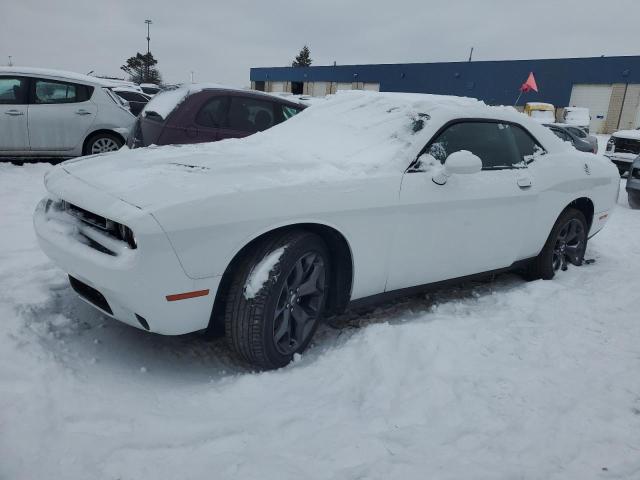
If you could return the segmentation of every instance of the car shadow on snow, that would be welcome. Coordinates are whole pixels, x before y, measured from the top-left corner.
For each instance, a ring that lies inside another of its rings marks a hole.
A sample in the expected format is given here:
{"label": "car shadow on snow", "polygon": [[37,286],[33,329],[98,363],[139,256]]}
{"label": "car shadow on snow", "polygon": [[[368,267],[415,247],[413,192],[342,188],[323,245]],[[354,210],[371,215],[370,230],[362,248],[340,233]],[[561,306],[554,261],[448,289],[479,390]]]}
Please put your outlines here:
{"label": "car shadow on snow", "polygon": [[[223,338],[209,338],[199,333],[171,337],[148,333],[114,320],[98,312],[79,298],[67,284],[51,288],[51,297],[47,303],[24,310],[26,326],[35,333],[44,350],[65,367],[81,376],[108,373],[131,375],[145,374],[171,382],[200,383],[219,379],[232,375],[250,373],[255,370],[237,362],[231,354]],[[395,300],[372,307],[348,310],[343,314],[329,318],[317,331],[311,346],[304,354],[304,363],[312,362],[334,347],[339,347],[362,328],[379,323],[398,324],[425,319],[438,305],[476,299],[494,292],[517,288],[525,281],[516,274],[502,274],[484,281],[469,282]],[[285,368],[297,368],[295,363]]]}

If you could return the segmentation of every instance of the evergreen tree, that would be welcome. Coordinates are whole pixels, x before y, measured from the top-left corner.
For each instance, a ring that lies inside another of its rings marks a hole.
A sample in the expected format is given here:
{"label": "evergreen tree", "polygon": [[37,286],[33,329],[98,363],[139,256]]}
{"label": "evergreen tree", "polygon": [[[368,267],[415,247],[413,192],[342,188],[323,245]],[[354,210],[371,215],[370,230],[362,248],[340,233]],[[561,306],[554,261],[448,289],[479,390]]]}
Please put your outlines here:
{"label": "evergreen tree", "polygon": [[127,58],[125,65],[121,65],[121,69],[129,75],[131,81],[138,83],[150,83],[159,84],[163,81],[159,71],[155,66],[158,62],[151,53],[145,54],[138,53],[133,57]]}
{"label": "evergreen tree", "polygon": [[309,48],[305,45],[292,63],[292,67],[307,67],[312,64],[312,60],[310,57],[310,52]]}

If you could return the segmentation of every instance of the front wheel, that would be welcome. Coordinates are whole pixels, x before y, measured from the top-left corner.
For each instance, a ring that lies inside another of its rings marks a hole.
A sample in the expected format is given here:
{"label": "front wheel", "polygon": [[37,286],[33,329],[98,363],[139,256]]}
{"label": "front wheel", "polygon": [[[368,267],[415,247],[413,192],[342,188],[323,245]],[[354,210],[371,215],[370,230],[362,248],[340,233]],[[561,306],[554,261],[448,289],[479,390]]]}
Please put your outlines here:
{"label": "front wheel", "polygon": [[587,237],[588,229],[585,217],[579,210],[568,208],[559,216],[540,254],[534,259],[530,266],[529,275],[532,278],[552,279],[558,271],[567,270],[569,264],[580,266],[584,259],[588,239]]}
{"label": "front wheel", "polygon": [[628,195],[628,200],[629,206],[633,209],[640,209],[640,191],[639,193],[635,193],[629,192]]}
{"label": "front wheel", "polygon": [[225,316],[225,334],[231,347],[242,360],[259,368],[272,369],[284,366],[292,360],[294,354],[300,353],[306,349],[322,317],[329,286],[330,261],[327,247],[321,238],[314,234],[300,231],[287,233],[267,239],[255,248],[244,260],[237,269],[228,294]]}

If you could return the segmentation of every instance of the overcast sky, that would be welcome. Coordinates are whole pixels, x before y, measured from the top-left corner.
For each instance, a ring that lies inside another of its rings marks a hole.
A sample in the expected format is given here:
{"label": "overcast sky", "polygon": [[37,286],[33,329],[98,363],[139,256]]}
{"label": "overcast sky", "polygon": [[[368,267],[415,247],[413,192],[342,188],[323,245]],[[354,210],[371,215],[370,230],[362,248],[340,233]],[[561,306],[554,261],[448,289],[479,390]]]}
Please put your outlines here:
{"label": "overcast sky", "polygon": [[145,18],[153,19],[150,48],[167,83],[189,81],[190,71],[194,71],[196,81],[218,82],[238,86],[248,85],[250,66],[287,66],[305,43],[309,45],[314,64],[349,64],[447,61],[466,60],[470,46],[475,46],[474,60],[543,58],[640,54],[638,23],[640,16],[640,0],[531,0],[417,0],[369,1],[327,0],[309,2],[304,0],[228,1],[204,0],[2,0],[0,20],[0,64],[6,64],[11,54],[15,65],[35,66],[123,77],[124,73],[119,68],[129,56],[146,51]]}

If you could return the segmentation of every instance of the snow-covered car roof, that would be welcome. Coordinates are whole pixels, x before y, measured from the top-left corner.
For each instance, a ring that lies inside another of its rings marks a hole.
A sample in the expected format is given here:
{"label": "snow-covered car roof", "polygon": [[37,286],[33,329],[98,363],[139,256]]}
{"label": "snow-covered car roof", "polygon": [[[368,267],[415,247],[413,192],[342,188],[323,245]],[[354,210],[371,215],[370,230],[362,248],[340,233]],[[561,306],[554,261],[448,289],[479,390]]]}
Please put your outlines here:
{"label": "snow-covered car roof", "polygon": [[617,131],[611,135],[615,137],[635,140],[640,140],[640,129],[636,130],[625,130]]}
{"label": "snow-covered car roof", "polygon": [[42,76],[55,78],[63,80],[79,82],[104,87],[113,87],[123,85],[119,82],[67,71],[30,67],[0,67],[0,74],[9,74],[33,76]]}
{"label": "snow-covered car roof", "polygon": [[149,95],[145,94],[140,88],[136,88],[133,86],[124,85],[120,86],[114,87],[111,89],[117,93],[120,92],[128,92],[135,93],[143,95],[147,97],[149,97]]}
{"label": "snow-covered car roof", "polygon": [[[254,90],[249,90],[212,83],[193,83],[189,84],[183,84],[174,89],[161,91],[152,98],[142,111],[141,116],[148,112],[154,112],[164,118],[168,115],[181,103],[189,96],[204,90],[221,90],[234,91],[246,93],[248,92],[254,95],[262,95],[266,97],[273,98],[274,95]],[[293,99],[283,98],[294,103],[302,103]]]}

